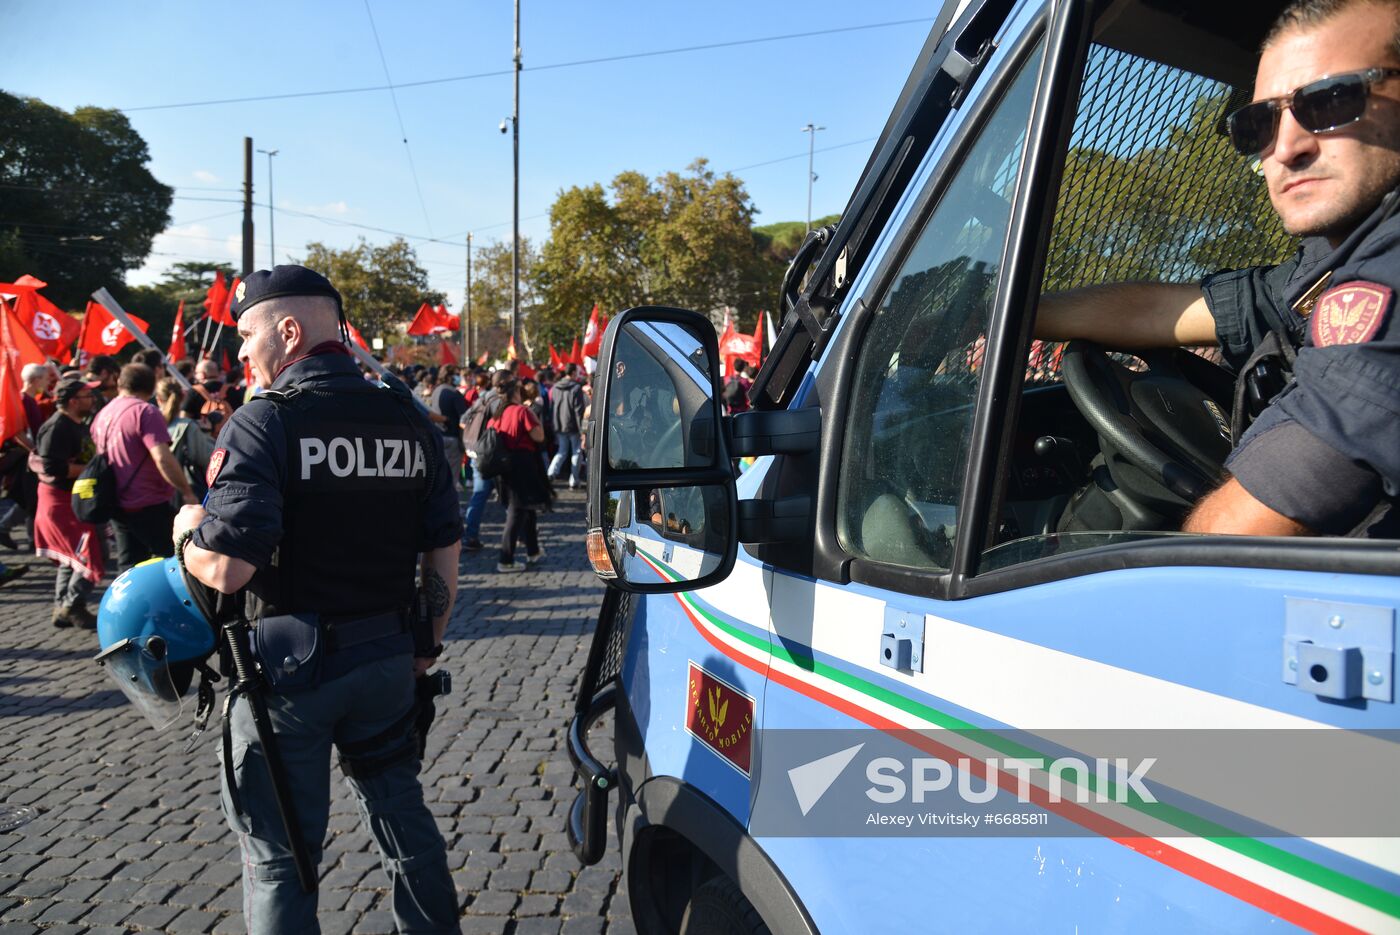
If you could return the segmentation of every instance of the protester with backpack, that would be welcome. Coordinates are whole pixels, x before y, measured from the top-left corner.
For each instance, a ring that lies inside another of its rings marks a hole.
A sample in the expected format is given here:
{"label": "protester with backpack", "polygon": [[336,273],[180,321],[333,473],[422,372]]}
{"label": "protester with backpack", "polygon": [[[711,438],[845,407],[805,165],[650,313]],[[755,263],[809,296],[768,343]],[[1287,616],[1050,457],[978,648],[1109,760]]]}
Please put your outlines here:
{"label": "protester with backpack", "polygon": [[118,381],[118,397],[107,404],[92,422],[92,436],[99,452],[111,463],[118,492],[118,509],[112,516],[117,552],[117,564],[121,571],[154,556],[169,557],[173,552],[171,533],[175,512],[171,501],[176,490],[185,504],[198,502],[184,473],[170,449],[171,439],[163,416],[150,402],[155,390],[154,372],[145,364],[129,364],[121,369]]}
{"label": "protester with backpack", "polygon": [[[497,572],[515,572],[543,557],[543,549],[538,543],[537,510],[550,508],[551,491],[539,453],[545,438],[544,425],[522,401],[519,383],[512,379],[499,386],[491,405],[491,419],[486,428],[494,431],[508,454],[510,466],[498,479],[501,498],[506,508],[506,517]],[[525,541],[526,555],[524,563],[515,562],[515,545],[521,539]]]}
{"label": "protester with backpack", "polygon": [[55,389],[56,412],[41,426],[30,465],[40,480],[34,530],[35,554],[58,563],[51,621],[55,627],[77,626],[93,629],[97,620],[85,603],[105,571],[100,528],[78,521],[70,502],[73,483],[96,452],[85,422],[95,406],[97,381],[85,382],[75,377],[61,381]]}
{"label": "protester with backpack", "polygon": [[480,527],[486,504],[495,488],[495,479],[482,474],[477,450],[478,442],[490,417],[488,410],[491,402],[497,395],[499,386],[511,380],[509,372],[502,369],[491,376],[491,389],[484,389],[463,417],[463,447],[471,462],[473,490],[464,518],[463,549],[467,551],[480,551],[484,546],[480,539]]}
{"label": "protester with backpack", "polygon": [[747,375],[749,367],[746,361],[737,358],[733,364],[733,372],[724,386],[722,392],[722,398],[729,415],[748,411],[750,407],[748,395],[752,384]]}
{"label": "protester with backpack", "polygon": [[550,402],[558,450],[549,466],[548,474],[552,478],[558,478],[565,465],[569,465],[569,488],[573,491],[582,481],[582,459],[581,437],[587,401],[582,384],[578,382],[578,365],[568,364],[562,379],[555,383],[551,392]]}
{"label": "protester with backpack", "polygon": [[205,481],[208,465],[214,450],[213,440],[198,422],[180,412],[184,389],[173,379],[167,378],[158,381],[156,391],[156,402],[166,421],[171,440],[171,451],[187,478],[196,497],[202,499],[207,489]]}

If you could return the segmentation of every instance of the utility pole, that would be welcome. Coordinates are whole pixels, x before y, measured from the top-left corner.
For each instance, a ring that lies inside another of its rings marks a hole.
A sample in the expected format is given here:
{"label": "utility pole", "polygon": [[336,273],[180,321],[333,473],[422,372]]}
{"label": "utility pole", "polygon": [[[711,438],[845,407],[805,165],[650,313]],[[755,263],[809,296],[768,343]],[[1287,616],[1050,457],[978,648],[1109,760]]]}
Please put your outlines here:
{"label": "utility pole", "polygon": [[810,134],[809,139],[809,158],[807,211],[806,230],[810,233],[812,226],[812,198],[813,184],[817,178],[813,170],[815,133],[827,128],[810,123],[800,129]]}
{"label": "utility pole", "polygon": [[524,349],[521,343],[519,288],[520,271],[519,192],[519,123],[520,77],[522,57],[520,42],[520,0],[514,0],[514,104],[512,121],[513,137],[513,231],[512,254],[512,315],[511,334],[518,354],[523,355]]}
{"label": "utility pole", "polygon": [[253,140],[249,137],[244,137],[244,199],[242,233],[242,277],[247,277],[254,269],[253,241],[254,237],[253,210]]}
{"label": "utility pole", "polygon": [[278,154],[279,150],[265,150],[259,149],[258,152],[268,155],[269,181],[269,201],[268,205],[270,246],[270,260],[269,269],[276,265],[275,252],[275,232],[273,208],[273,180],[272,157]]}
{"label": "utility pole", "polygon": [[471,295],[472,275],[471,271],[472,261],[472,233],[468,231],[466,242],[466,288],[463,309],[461,333],[463,366],[471,366],[475,360],[475,338],[472,332]]}

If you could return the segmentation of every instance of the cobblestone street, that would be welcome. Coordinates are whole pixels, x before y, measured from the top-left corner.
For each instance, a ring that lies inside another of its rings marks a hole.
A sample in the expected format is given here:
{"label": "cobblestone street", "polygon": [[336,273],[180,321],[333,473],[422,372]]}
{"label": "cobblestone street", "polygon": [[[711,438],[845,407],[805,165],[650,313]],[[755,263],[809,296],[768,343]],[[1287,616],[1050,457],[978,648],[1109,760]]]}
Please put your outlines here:
{"label": "cobblestone street", "polygon": [[[52,564],[21,554],[31,571],[0,593],[0,806],[33,806],[39,817],[0,836],[0,932],[242,932],[237,844],[219,809],[216,715],[194,753],[184,753],[191,718],[184,714],[179,727],[157,735],[91,661],[98,648],[93,632],[51,627]],[[615,846],[601,865],[582,869],[568,848],[563,826],[575,792],[563,741],[602,592],[583,555],[583,496],[564,492],[554,513],[541,515],[540,531],[547,554],[541,565],[516,575],[497,575],[495,549],[463,554],[459,597],[450,623],[443,665],[453,676],[453,694],[440,702],[424,768],[424,792],[445,836],[466,933],[626,933],[632,929]],[[392,933],[385,878],[377,854],[337,769],[321,882],[321,926],[326,933]],[[499,541],[502,511],[492,503],[482,533],[487,544]]]}

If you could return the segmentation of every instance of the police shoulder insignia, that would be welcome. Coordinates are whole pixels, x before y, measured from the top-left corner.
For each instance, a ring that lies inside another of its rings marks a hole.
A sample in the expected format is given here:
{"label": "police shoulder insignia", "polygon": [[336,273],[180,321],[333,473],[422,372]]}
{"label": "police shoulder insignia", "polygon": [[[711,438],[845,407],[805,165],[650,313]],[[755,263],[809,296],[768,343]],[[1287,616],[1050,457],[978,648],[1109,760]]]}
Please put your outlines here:
{"label": "police shoulder insignia", "polygon": [[211,454],[206,473],[206,487],[212,487],[226,459],[227,451],[225,448],[218,448]]}
{"label": "police shoulder insignia", "polygon": [[1391,288],[1375,282],[1355,280],[1331,288],[1318,299],[1311,321],[1312,344],[1317,347],[1365,343],[1373,338],[1386,318],[1392,304],[1393,292]]}

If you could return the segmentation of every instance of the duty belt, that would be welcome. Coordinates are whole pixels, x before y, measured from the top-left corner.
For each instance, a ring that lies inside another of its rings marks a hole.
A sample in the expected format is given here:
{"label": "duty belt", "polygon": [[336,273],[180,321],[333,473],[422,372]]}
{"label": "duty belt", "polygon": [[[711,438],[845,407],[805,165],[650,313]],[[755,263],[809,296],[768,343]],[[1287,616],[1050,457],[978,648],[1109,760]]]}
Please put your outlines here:
{"label": "duty belt", "polygon": [[326,650],[331,653],[347,649],[380,639],[408,632],[408,613],[402,610],[394,610],[367,617],[347,618],[323,618],[323,625],[326,638]]}

